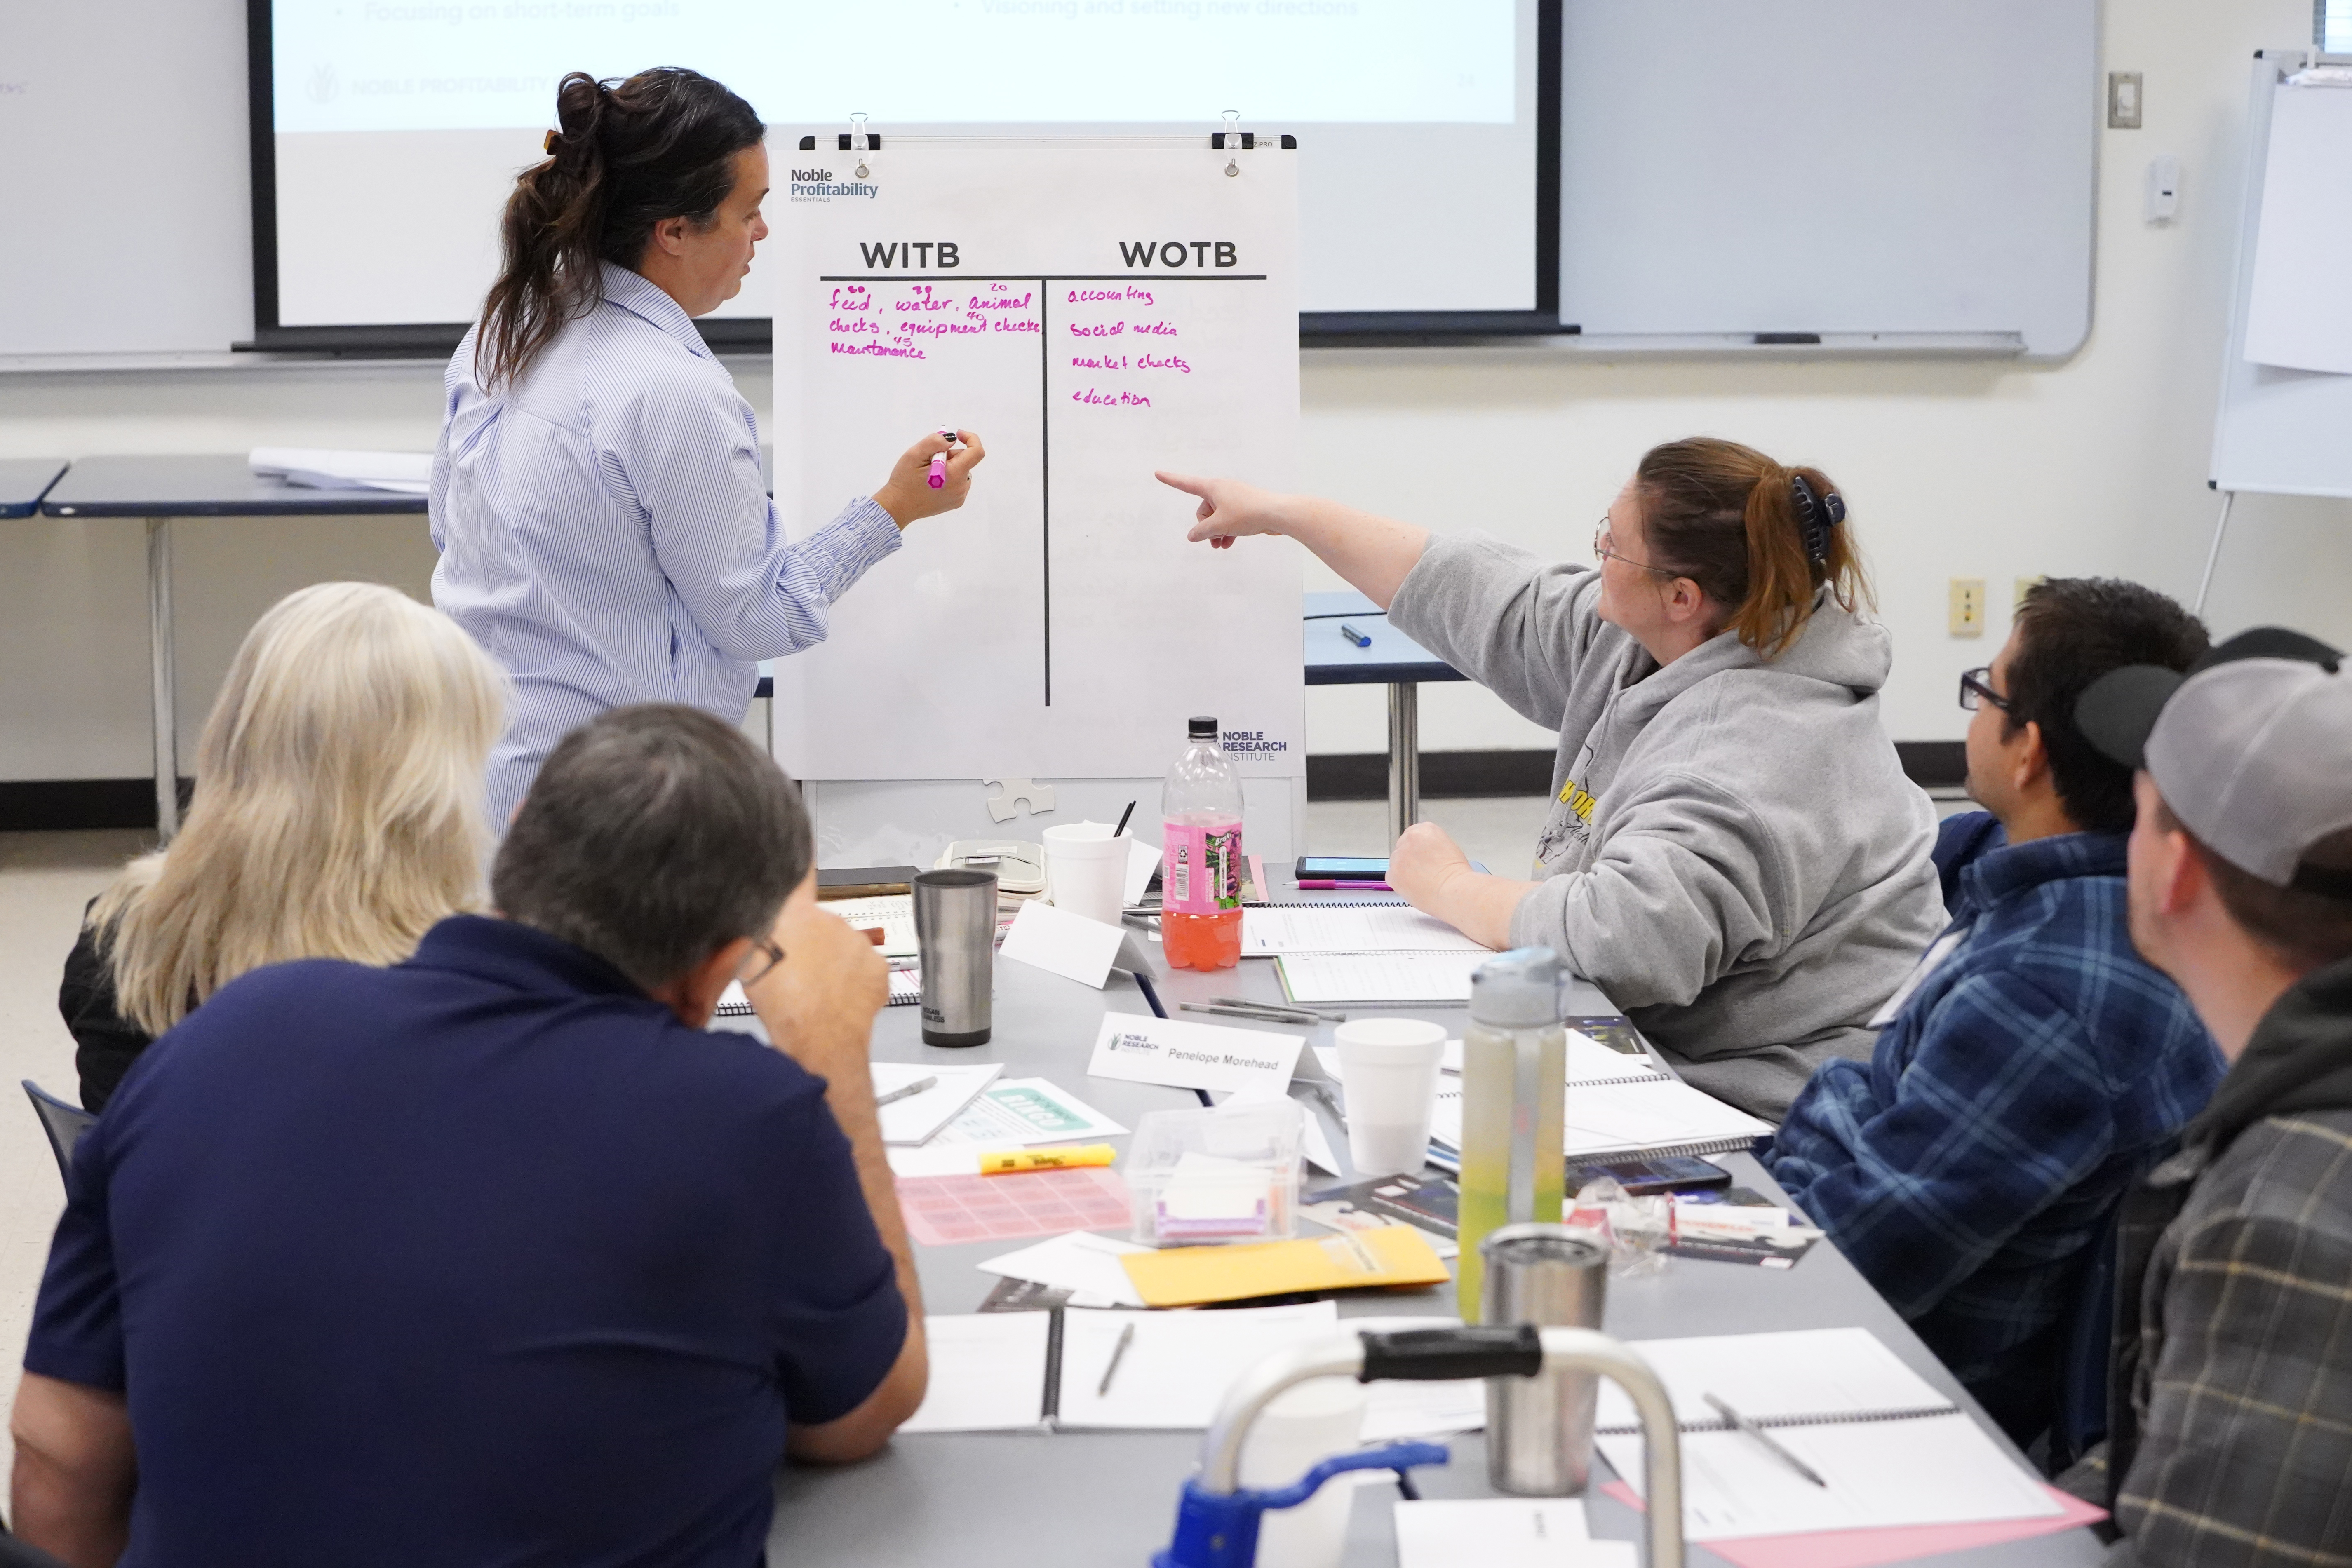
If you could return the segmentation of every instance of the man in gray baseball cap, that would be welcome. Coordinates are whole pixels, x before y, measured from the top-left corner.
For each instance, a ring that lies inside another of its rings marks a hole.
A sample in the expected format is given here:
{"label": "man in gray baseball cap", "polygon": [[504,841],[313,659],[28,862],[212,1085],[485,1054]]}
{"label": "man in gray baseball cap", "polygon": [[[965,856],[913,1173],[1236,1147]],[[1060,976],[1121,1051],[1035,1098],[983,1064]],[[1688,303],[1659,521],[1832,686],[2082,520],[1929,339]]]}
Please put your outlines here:
{"label": "man in gray baseball cap", "polygon": [[2137,816],[2128,852],[2131,935],[2141,955],[2179,984],[2231,1064],[2209,1107],[2184,1130],[2182,1147],[2127,1198],[2123,1213],[2109,1446],[2066,1478],[2071,1489],[2105,1497],[2124,1537],[2111,1563],[2296,1566],[2352,1561],[2352,679],[2336,650],[2298,633],[2265,627],[2221,643],[2186,674],[2138,665],[2112,672],[2084,691],[2075,716],[2092,744],[2135,770]]}

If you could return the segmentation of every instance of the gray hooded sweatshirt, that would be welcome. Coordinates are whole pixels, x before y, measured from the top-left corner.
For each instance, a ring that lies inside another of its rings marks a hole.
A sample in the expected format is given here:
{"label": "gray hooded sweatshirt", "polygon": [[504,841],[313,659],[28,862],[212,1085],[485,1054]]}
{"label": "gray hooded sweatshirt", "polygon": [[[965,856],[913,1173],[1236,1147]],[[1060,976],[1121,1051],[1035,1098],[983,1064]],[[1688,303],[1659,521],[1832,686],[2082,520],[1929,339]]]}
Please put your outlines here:
{"label": "gray hooded sweatshirt", "polygon": [[1798,640],[1769,662],[1726,632],[1663,668],[1623,630],[1597,619],[1601,576],[1590,569],[1549,562],[1486,537],[1434,538],[1393,599],[1391,622],[1533,721],[1559,729],[1551,810],[1535,854],[1544,881],[1515,910],[1509,934],[1515,946],[1548,946],[1610,996],[1695,1085],[1776,1123],[1817,1064],[1833,1055],[1866,1060],[1874,1036],[1866,1026],[1947,922],[1933,863],[1934,809],[1904,774],[1880,720],[1877,695],[1892,664],[1886,630],[1840,608],[1823,591]]}

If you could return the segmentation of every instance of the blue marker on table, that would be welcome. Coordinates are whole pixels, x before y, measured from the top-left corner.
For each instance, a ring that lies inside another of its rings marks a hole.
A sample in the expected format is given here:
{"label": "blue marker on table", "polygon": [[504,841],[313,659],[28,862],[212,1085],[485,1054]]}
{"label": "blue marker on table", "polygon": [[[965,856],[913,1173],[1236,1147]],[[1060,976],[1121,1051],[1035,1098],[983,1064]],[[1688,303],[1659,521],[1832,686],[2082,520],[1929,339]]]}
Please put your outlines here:
{"label": "blue marker on table", "polygon": [[1345,623],[1341,623],[1339,628],[1341,634],[1354,645],[1360,648],[1369,647],[1372,641],[1370,636]]}

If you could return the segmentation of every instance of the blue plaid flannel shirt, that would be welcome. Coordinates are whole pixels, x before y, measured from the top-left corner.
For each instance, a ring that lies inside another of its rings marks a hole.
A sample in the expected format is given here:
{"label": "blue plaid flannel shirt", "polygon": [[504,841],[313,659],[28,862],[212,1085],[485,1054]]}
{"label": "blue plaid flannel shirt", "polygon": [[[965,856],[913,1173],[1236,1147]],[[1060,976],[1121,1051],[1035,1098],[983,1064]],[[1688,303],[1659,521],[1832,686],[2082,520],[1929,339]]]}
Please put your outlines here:
{"label": "blue plaid flannel shirt", "polygon": [[2076,832],[1990,851],[1962,870],[1953,926],[1962,937],[1879,1035],[1869,1064],[1832,1060],[1812,1076],[1762,1156],[1777,1180],[2005,1427],[2030,1437],[2063,1373],[2060,1342],[2083,1266],[2125,1191],[2175,1146],[2179,1131],[2209,1100],[2225,1063],[2178,987],[2138,957],[2127,934],[2125,836]]}

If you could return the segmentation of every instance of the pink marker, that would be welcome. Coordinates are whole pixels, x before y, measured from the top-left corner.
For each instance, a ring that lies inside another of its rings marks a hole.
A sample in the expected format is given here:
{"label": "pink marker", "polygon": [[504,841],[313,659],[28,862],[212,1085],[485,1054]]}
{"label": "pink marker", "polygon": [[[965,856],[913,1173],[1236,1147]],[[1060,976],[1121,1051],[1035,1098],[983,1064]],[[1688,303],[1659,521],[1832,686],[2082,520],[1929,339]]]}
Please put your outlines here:
{"label": "pink marker", "polygon": [[929,463],[928,477],[929,487],[935,489],[944,488],[945,470],[948,454],[942,452],[934,455]]}

